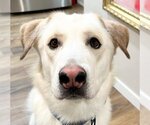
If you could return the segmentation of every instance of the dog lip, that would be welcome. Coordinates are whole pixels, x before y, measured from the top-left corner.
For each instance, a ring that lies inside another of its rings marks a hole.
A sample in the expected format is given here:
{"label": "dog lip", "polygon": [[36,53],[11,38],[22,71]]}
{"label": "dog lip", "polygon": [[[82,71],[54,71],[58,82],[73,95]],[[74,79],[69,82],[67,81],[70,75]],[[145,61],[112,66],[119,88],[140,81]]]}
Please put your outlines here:
{"label": "dog lip", "polygon": [[82,97],[84,96],[68,96],[66,97],[55,97],[59,100],[64,100],[62,99],[71,100],[76,100],[79,99],[77,100],[81,99],[80,100],[84,99],[88,99],[88,100],[93,98],[86,96]]}
{"label": "dog lip", "polygon": [[60,100],[65,99],[70,100],[83,99],[90,99],[88,95],[86,94],[82,94],[84,95],[80,94],[73,93],[71,94],[63,94],[58,97],[55,97]]}
{"label": "dog lip", "polygon": [[59,100],[64,100],[62,99],[71,100],[84,99],[91,99],[94,98],[87,95],[81,96],[83,95],[72,95],[64,96],[66,95],[63,95],[59,96],[54,96]]}
{"label": "dog lip", "polygon": [[64,98],[64,99],[73,100],[86,98],[84,96],[72,94],[73,95],[69,95],[65,97]]}

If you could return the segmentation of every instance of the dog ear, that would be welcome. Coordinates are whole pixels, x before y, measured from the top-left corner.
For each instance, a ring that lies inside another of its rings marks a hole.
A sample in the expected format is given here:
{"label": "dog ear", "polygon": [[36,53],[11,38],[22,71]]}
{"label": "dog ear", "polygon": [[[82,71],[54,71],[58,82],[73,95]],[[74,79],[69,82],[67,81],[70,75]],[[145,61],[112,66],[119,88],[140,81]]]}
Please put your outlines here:
{"label": "dog ear", "polygon": [[38,31],[38,26],[42,19],[36,19],[38,20],[34,20],[24,24],[21,26],[20,31],[21,41],[24,51],[20,58],[22,60],[24,58],[31,48],[37,41],[38,33],[37,35]]}
{"label": "dog ear", "polygon": [[129,36],[128,29],[124,26],[116,22],[110,21],[104,21],[104,25],[105,25],[107,30],[110,34],[112,38],[114,46],[117,47],[119,46],[124,53],[127,57],[128,58],[130,58],[130,56],[127,50],[128,45],[129,41]]}

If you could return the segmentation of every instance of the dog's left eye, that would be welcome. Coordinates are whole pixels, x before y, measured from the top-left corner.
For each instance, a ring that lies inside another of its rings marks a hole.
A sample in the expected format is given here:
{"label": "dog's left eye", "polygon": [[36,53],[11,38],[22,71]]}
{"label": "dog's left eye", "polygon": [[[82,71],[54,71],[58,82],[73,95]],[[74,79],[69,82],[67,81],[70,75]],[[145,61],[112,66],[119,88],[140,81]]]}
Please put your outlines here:
{"label": "dog's left eye", "polygon": [[60,43],[57,38],[52,38],[54,39],[51,39],[48,45],[50,49],[55,49],[59,47]]}
{"label": "dog's left eye", "polygon": [[101,47],[101,43],[99,41],[96,37],[93,37],[88,40],[88,44],[93,48],[95,49],[99,49]]}

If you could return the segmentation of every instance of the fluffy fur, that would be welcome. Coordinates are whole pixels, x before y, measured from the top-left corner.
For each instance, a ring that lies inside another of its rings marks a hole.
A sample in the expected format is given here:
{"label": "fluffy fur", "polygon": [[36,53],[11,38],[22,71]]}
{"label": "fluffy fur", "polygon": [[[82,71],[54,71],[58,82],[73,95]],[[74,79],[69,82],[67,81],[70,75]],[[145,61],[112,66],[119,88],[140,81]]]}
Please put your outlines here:
{"label": "fluffy fur", "polygon": [[[25,24],[21,28],[21,38],[24,49],[24,52],[21,58],[22,60],[24,58],[32,46],[34,46],[38,53],[40,58],[39,64],[34,76],[33,85],[34,86],[29,95],[28,102],[28,106],[30,110],[31,114],[30,125],[61,125],[60,121],[64,122],[69,123],[90,119],[96,116],[97,121],[97,125],[108,125],[111,117],[111,105],[109,97],[110,90],[111,90],[113,81],[112,68],[112,64],[113,56],[118,46],[121,48],[128,58],[130,57],[127,50],[128,42],[128,32],[126,28],[120,24],[108,21],[104,21],[99,17],[95,14],[76,14],[68,15],[62,12],[58,12],[50,15],[48,18],[31,21]],[[83,67],[87,73],[87,83],[88,85],[86,94],[86,98],[76,99],[66,99],[61,96],[61,92],[59,88],[59,84],[58,75],[59,71],[66,65],[75,65],[73,64]],[[93,49],[87,44],[87,40],[92,37],[96,37],[102,44],[101,48],[97,49]],[[53,38],[57,38],[61,42],[61,46],[55,50],[51,50],[48,46],[49,41]],[[54,112],[59,116],[60,120],[59,122],[53,115]],[[88,122],[86,125],[90,125]]]}

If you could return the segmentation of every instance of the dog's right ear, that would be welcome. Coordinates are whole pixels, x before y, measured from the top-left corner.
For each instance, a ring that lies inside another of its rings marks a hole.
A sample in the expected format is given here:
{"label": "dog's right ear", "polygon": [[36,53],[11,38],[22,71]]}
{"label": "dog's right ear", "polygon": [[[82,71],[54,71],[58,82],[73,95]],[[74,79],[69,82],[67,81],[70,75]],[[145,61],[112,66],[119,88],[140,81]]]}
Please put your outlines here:
{"label": "dog's right ear", "polygon": [[34,20],[29,22],[22,25],[20,29],[21,41],[22,45],[24,50],[23,53],[20,58],[22,60],[26,55],[34,44],[36,43],[38,38],[37,39],[38,35],[38,31],[39,27],[38,29],[39,23],[44,19],[36,19],[38,20]]}
{"label": "dog's right ear", "polygon": [[130,59],[130,56],[127,49],[129,41],[129,36],[128,29],[124,26],[121,24],[117,22],[105,20],[104,23],[105,26],[107,30],[110,34],[112,38],[113,43],[115,47],[121,47],[119,48],[123,51],[126,56],[126,57]]}

